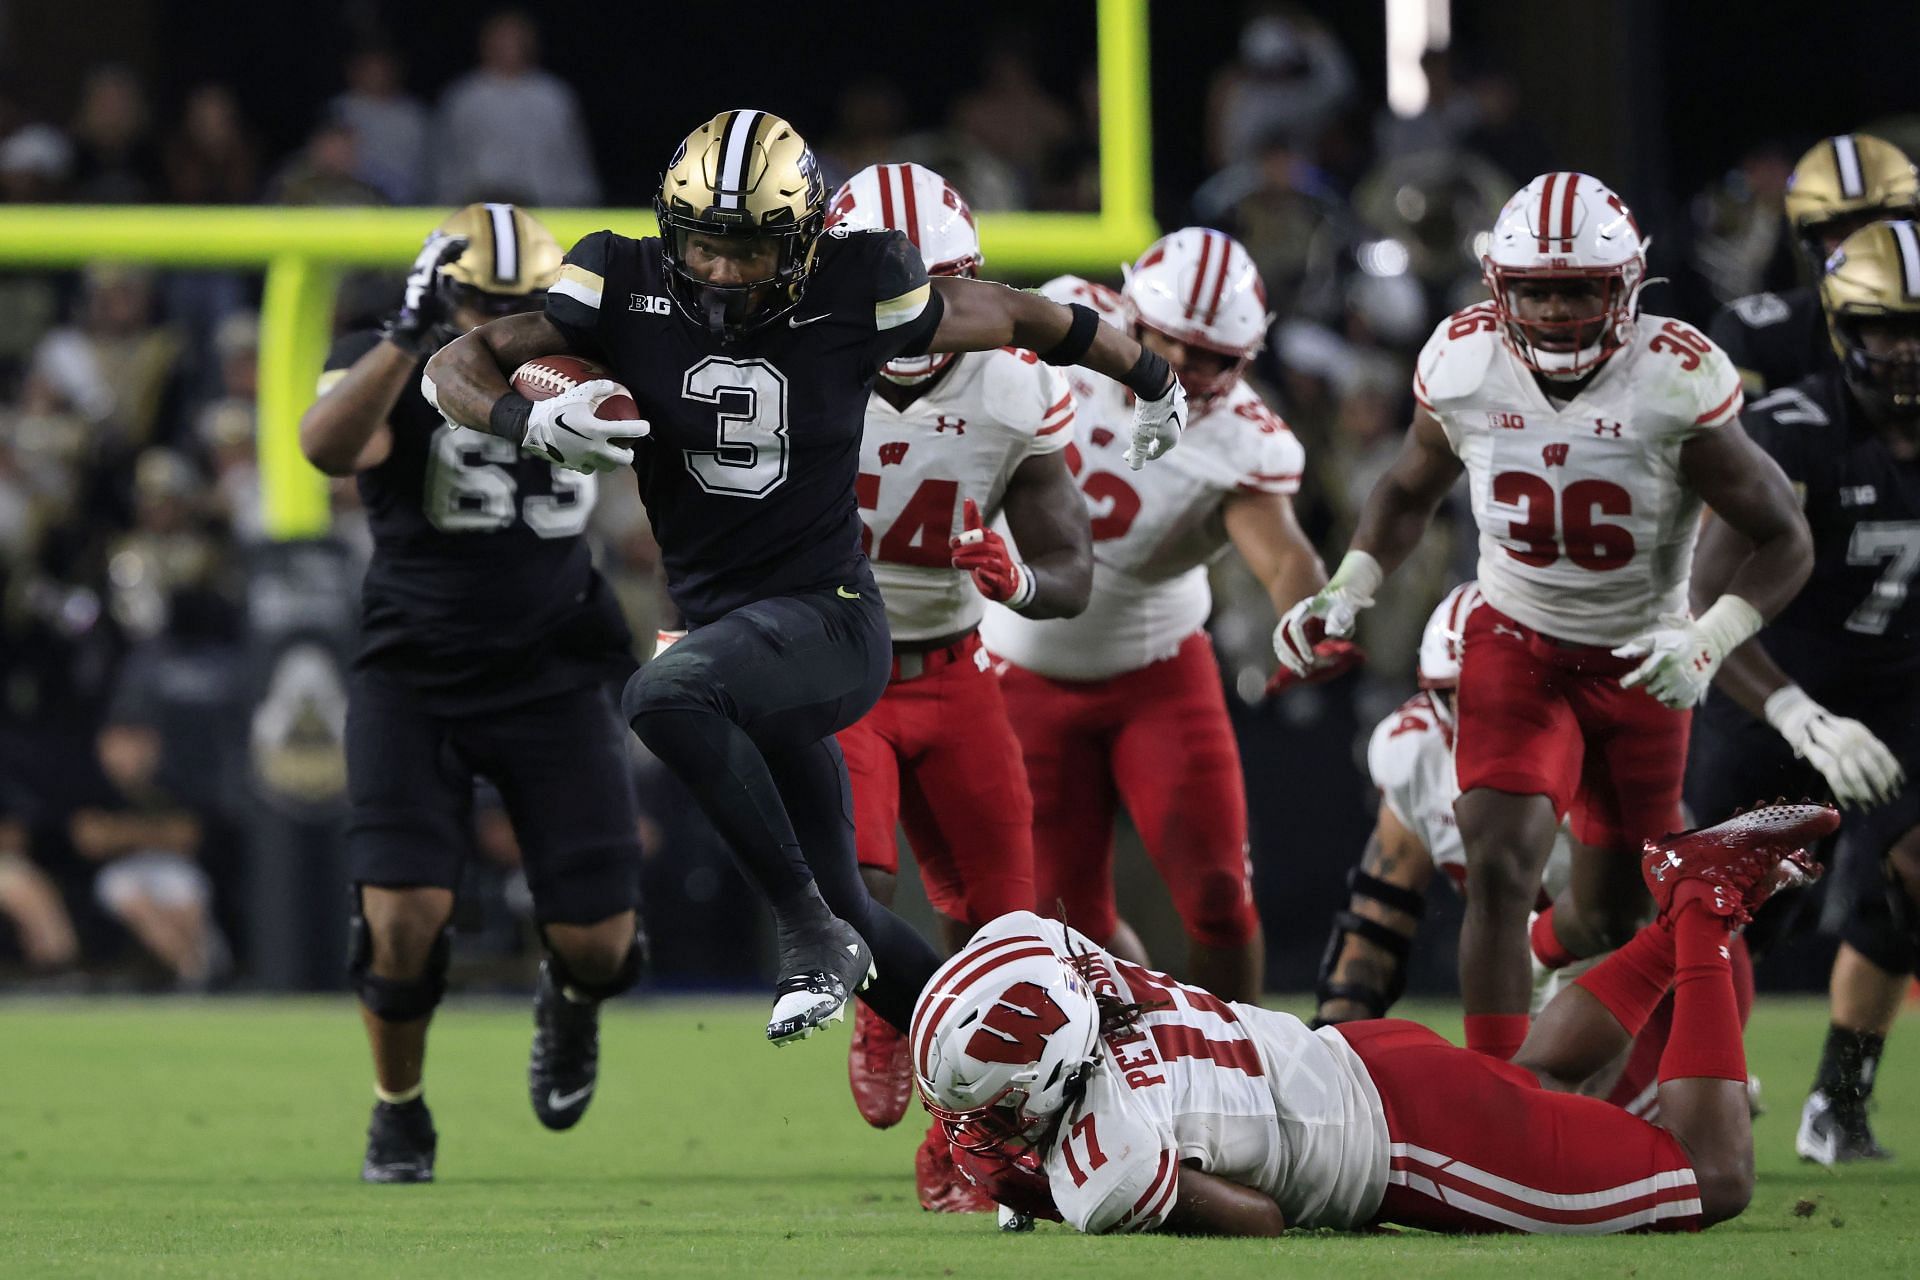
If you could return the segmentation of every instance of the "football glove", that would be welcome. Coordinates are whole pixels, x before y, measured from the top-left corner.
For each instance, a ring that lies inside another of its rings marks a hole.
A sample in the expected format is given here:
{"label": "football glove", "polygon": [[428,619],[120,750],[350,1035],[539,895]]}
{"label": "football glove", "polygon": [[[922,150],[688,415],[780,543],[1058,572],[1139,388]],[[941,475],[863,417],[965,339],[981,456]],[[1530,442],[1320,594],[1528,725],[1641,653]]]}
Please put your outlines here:
{"label": "football glove", "polygon": [[591,379],[557,396],[533,402],[521,450],[544,457],[557,465],[583,473],[598,473],[632,465],[634,451],[615,440],[644,438],[651,430],[647,421],[637,419],[610,421],[594,417],[595,406],[606,397],[628,394],[623,386],[608,379]]}
{"label": "football glove", "polygon": [[1325,637],[1314,646],[1314,664],[1305,675],[1298,674],[1284,666],[1277,668],[1265,686],[1263,696],[1276,697],[1296,687],[1331,681],[1363,665],[1366,660],[1364,652],[1349,640]]}
{"label": "football glove", "polygon": [[447,299],[439,287],[439,269],[461,256],[469,245],[468,237],[435,232],[428,236],[408,273],[401,307],[385,324],[382,336],[416,357],[426,355],[439,342],[437,331],[448,319]]}
{"label": "football glove", "polygon": [[1163,455],[1179,443],[1187,416],[1186,396],[1178,378],[1174,376],[1167,391],[1158,399],[1136,397],[1129,446],[1123,457],[1130,469],[1137,471],[1142,469],[1147,461]]}
{"label": "football glove", "polygon": [[1273,648],[1281,666],[1297,678],[1318,677],[1322,668],[1333,662],[1348,660],[1337,648],[1323,648],[1325,640],[1350,638],[1355,628],[1358,612],[1374,604],[1372,593],[1385,577],[1377,561],[1365,551],[1349,551],[1327,586],[1314,595],[1295,603],[1282,617],[1273,635]]}
{"label": "football glove", "polygon": [[1672,710],[1686,710],[1703,701],[1725,656],[1758,631],[1763,620],[1748,602],[1736,596],[1723,595],[1698,620],[1679,614],[1660,615],[1657,626],[1612,650],[1614,656],[1626,659],[1642,658],[1640,665],[1620,679],[1624,688],[1643,686],[1648,694]]}
{"label": "football glove", "polygon": [[984,527],[977,503],[969,497],[963,503],[963,532],[950,540],[951,562],[954,568],[968,571],[982,596],[1017,611],[1033,601],[1036,589],[1035,577],[1026,565],[1014,560],[1005,539],[995,531]]}
{"label": "football glove", "polygon": [[1791,746],[1796,756],[1812,765],[1826,781],[1836,801],[1843,807],[1867,808],[1894,798],[1906,781],[1902,765],[1884,743],[1862,722],[1833,714],[1810,697],[1798,685],[1787,684],[1769,696],[1764,705],[1765,718]]}

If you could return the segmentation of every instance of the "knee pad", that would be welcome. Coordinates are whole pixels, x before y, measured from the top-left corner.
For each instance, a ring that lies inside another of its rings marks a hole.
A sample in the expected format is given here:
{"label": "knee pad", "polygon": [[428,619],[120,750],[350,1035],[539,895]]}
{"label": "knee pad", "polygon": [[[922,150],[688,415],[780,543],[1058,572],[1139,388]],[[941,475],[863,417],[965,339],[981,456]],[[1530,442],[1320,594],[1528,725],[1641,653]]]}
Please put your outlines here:
{"label": "knee pad", "polygon": [[611,978],[599,983],[583,981],[570,970],[563,957],[552,945],[542,927],[541,934],[555,981],[564,989],[569,989],[596,1001],[602,1001],[625,992],[635,986],[647,969],[649,960],[649,943],[644,929],[637,929],[619,969]]}
{"label": "knee pad", "polygon": [[1879,893],[1864,893],[1855,911],[1849,913],[1839,932],[1841,938],[1880,969],[1893,974],[1913,974],[1920,955],[1920,918],[1889,867]]}
{"label": "knee pad", "polygon": [[[1363,1006],[1371,1017],[1382,1017],[1404,992],[1412,938],[1353,911],[1350,906],[1336,913],[1331,934],[1319,968],[1316,1000],[1321,1005],[1334,1000],[1349,1001]],[[1377,987],[1355,982],[1337,982],[1333,978],[1349,936],[1356,936],[1388,953],[1393,969],[1384,986]],[[1355,866],[1347,876],[1350,895],[1369,899],[1385,907],[1412,916],[1417,922],[1424,914],[1424,895],[1383,880]],[[1313,1024],[1316,1028],[1324,1024],[1317,1017]]]}
{"label": "knee pad", "polygon": [[668,653],[645,664],[629,678],[622,691],[621,712],[626,723],[633,727],[638,719],[651,713],[671,711],[717,711],[715,689],[705,674],[705,664],[682,645],[677,645]]}
{"label": "knee pad", "polygon": [[451,953],[452,926],[443,927],[431,947],[425,967],[418,977],[408,980],[389,979],[372,974],[373,940],[370,927],[362,914],[357,888],[349,924],[348,979],[364,1007],[383,1021],[398,1022],[414,1021],[429,1015],[444,996]]}

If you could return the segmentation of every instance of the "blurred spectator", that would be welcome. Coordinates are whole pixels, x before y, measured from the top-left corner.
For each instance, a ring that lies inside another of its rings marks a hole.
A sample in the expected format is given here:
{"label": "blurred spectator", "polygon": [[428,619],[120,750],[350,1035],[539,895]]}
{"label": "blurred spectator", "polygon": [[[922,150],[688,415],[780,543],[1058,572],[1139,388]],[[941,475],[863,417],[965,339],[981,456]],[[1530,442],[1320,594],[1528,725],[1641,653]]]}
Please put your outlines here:
{"label": "blurred spectator", "polygon": [[1253,16],[1242,29],[1237,60],[1216,74],[1209,91],[1207,150],[1214,167],[1224,167],[1248,158],[1278,130],[1307,147],[1327,129],[1352,98],[1356,85],[1352,64],[1336,40],[1309,17],[1288,7],[1277,7]]}
{"label": "blurred spectator", "polygon": [[439,203],[454,206],[484,199],[554,207],[586,207],[599,203],[600,191],[577,98],[571,86],[538,65],[538,32],[527,14],[511,10],[496,14],[482,26],[479,41],[480,66],[450,86],[440,101],[433,136],[434,191]]}
{"label": "blurred spectator", "polygon": [[15,954],[32,972],[55,972],[71,968],[79,960],[79,945],[74,926],[56,886],[26,855],[26,830],[21,824],[0,818],[0,944],[10,935],[11,946],[0,946],[0,956]]}
{"label": "blurred spectator", "polygon": [[166,437],[169,400],[175,394],[183,343],[172,329],[153,322],[153,277],[146,270],[120,265],[94,265],[85,274],[77,324],[49,332],[34,352],[27,381],[26,408],[37,413],[75,412],[90,423],[109,428],[110,437],[136,445]]}
{"label": "blurred spectator", "polygon": [[1377,151],[1382,159],[1430,149],[1446,150],[1458,146],[1479,122],[1478,104],[1454,78],[1454,60],[1447,49],[1430,49],[1422,55],[1420,64],[1428,85],[1428,102],[1416,116],[1402,117],[1383,107],[1378,117],[1375,129]]}
{"label": "blurred spectator", "polygon": [[332,100],[328,112],[353,130],[357,144],[357,178],[376,188],[395,204],[415,204],[426,197],[424,177],[427,166],[428,114],[423,104],[405,91],[403,68],[396,54],[385,48],[368,48],[351,55],[346,67],[347,90]]}
{"label": "blurred spectator", "polygon": [[164,154],[168,199],[189,204],[240,204],[253,202],[259,191],[259,152],[231,89],[219,84],[204,84],[195,89],[187,99],[180,124],[168,141]]}
{"label": "blurred spectator", "polygon": [[74,148],[64,133],[54,126],[42,123],[23,126],[7,136],[0,144],[0,199],[8,203],[49,203],[65,198],[75,163]]}
{"label": "blurred spectator", "polygon": [[1508,185],[1516,189],[1536,175],[1551,170],[1556,163],[1553,148],[1523,113],[1519,85],[1509,73],[1491,68],[1483,68],[1462,76],[1463,89],[1473,98],[1476,121],[1462,141],[1466,149],[1486,158],[1508,177]]}
{"label": "blurred spectator", "polygon": [[1330,277],[1336,257],[1358,233],[1337,190],[1328,183],[1288,129],[1274,129],[1247,159],[1232,165],[1207,181],[1194,196],[1195,215],[1201,223],[1229,230],[1245,245],[1261,273],[1271,308],[1281,315],[1291,314],[1302,302],[1302,293],[1310,277],[1320,276],[1318,307],[1324,311],[1332,304]]}
{"label": "blurred spectator", "polygon": [[1785,229],[1784,196],[1795,159],[1776,143],[1769,142],[1750,149],[1735,168],[1693,199],[1691,210],[1693,226],[1692,266],[1716,303],[1723,304],[1772,286],[1785,287],[1792,283],[1794,269]]}
{"label": "blurred spectator", "polygon": [[214,336],[214,354],[220,374],[220,393],[201,408],[195,424],[195,440],[214,471],[213,498],[235,540],[244,547],[259,542],[265,535],[255,444],[258,348],[258,315],[241,311],[223,321]]}
{"label": "blurred spectator", "polygon": [[131,69],[107,64],[89,71],[83,85],[79,106],[71,131],[78,152],[73,198],[88,203],[134,203],[153,200],[159,192],[159,165],[150,136],[150,115],[144,89]]}
{"label": "blurred spectator", "polygon": [[837,102],[835,126],[819,150],[830,188],[836,186],[855,173],[871,165],[898,160],[901,154],[900,138],[906,123],[907,108],[900,90],[894,82],[877,77],[857,81],[841,89]]}
{"label": "blurred spectator", "polygon": [[231,568],[230,557],[203,491],[204,481],[186,457],[170,449],[155,447],[141,452],[134,466],[134,515],[132,528],[113,543],[108,566],[110,589],[109,608],[115,622],[130,636],[140,641],[156,636],[168,625],[175,596],[184,591],[222,591],[237,597],[228,578]]}
{"label": "blurred spectator", "polygon": [[1353,209],[1366,224],[1406,249],[1412,274],[1420,281],[1434,310],[1434,319],[1484,297],[1480,263],[1482,241],[1515,185],[1484,158],[1457,149],[1420,151],[1388,159],[1373,170],[1354,192]]}
{"label": "blurred spectator", "polygon": [[385,203],[381,191],[357,176],[360,167],[357,137],[350,125],[343,120],[329,116],[318,125],[301,152],[283,167],[269,185],[268,200],[281,205],[368,205]]}
{"label": "blurred spectator", "polygon": [[981,82],[961,95],[952,105],[949,118],[956,137],[990,152],[1017,174],[1028,204],[1049,179],[1061,154],[1070,151],[1077,135],[1073,116],[1043,84],[1034,63],[1028,35],[1008,32],[995,39],[986,51]]}

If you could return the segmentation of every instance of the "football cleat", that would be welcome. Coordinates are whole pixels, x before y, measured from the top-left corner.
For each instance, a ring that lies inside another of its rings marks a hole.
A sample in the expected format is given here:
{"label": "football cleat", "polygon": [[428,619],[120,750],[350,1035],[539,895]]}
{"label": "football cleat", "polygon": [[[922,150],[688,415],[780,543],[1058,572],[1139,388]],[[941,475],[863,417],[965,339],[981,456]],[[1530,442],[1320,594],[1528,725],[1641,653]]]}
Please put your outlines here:
{"label": "football cleat", "polygon": [[399,1104],[377,1102],[372,1111],[361,1179],[369,1183],[427,1183],[433,1181],[437,1139],[430,1112],[421,1098]]}
{"label": "football cleat", "polygon": [[569,1129],[580,1120],[591,1101],[597,1080],[599,1002],[577,1002],[567,997],[554,977],[551,960],[541,961],[534,1005],[535,1028],[528,1068],[529,1096],[536,1116],[547,1129],[558,1131]]}
{"label": "football cleat", "polygon": [[915,1182],[921,1208],[930,1212],[953,1213],[991,1212],[997,1205],[987,1191],[967,1178],[952,1159],[952,1148],[942,1125],[935,1121],[915,1155]]}
{"label": "football cleat", "polygon": [[767,1039],[780,1046],[811,1036],[818,1028],[839,1020],[854,993],[865,988],[877,975],[868,946],[849,924],[829,914],[823,920],[783,933],[779,940],[779,973],[775,1004],[767,1026]]}
{"label": "football cleat", "polygon": [[1796,1152],[1803,1159],[1827,1166],[1864,1160],[1887,1160],[1893,1154],[1876,1141],[1867,1118],[1865,1102],[1856,1100],[1850,1103],[1834,1100],[1821,1090],[1814,1090],[1805,1101],[1795,1141]]}
{"label": "football cleat", "polygon": [[857,1004],[848,1064],[849,1082],[859,1112],[870,1126],[885,1130],[902,1120],[914,1091],[907,1039],[863,1002]]}
{"label": "football cleat", "polygon": [[1035,1231],[1036,1219],[1030,1214],[1000,1204],[997,1208],[997,1225],[1000,1232],[1023,1233]]}
{"label": "football cleat", "polygon": [[1821,872],[1806,848],[1839,827],[1838,811],[1825,805],[1776,803],[1752,809],[1720,823],[1644,843],[1642,875],[1662,916],[1671,911],[1680,885],[1690,881],[1704,884],[1709,891],[1698,899],[1711,913],[1729,919],[1733,927],[1743,926],[1774,891],[1816,879]]}

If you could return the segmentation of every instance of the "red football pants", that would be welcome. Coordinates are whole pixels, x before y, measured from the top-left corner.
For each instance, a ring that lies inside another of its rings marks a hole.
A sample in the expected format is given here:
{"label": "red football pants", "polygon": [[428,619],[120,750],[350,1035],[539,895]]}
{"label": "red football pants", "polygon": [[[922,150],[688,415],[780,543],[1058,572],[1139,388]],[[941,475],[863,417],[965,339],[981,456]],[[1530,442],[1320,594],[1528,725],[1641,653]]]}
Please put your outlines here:
{"label": "red football pants", "polygon": [[1010,911],[1034,909],[1032,806],[1019,743],[1010,727],[1000,685],[988,669],[976,634],[950,649],[953,659],[913,679],[895,680],[865,717],[837,735],[851,779],[859,864],[897,874],[896,827],[905,827],[930,903],[942,914],[976,927]]}
{"label": "red football pants", "polygon": [[1106,942],[1118,926],[1112,875],[1113,827],[1118,805],[1124,804],[1168,888],[1190,940],[1209,947],[1238,947],[1257,937],[1243,776],[1210,639],[1196,631],[1172,658],[1104,681],[1058,681],[1007,663],[997,663],[1013,727],[1021,743],[1034,799],[1035,886],[1039,912],[1057,915],[1095,940]]}
{"label": "red football pants", "polygon": [[1685,1150],[1671,1134],[1602,1100],[1547,1090],[1529,1071],[1486,1055],[1455,1047],[1424,1026],[1395,1018],[1341,1023],[1335,1028],[1361,1058],[1382,1100],[1390,1142],[1388,1185],[1375,1221],[1449,1233],[1518,1232],[1561,1234],[1699,1230],[1701,1213],[1696,1176]]}
{"label": "red football pants", "polygon": [[1642,839],[1659,837],[1681,828],[1680,803],[1691,712],[1670,710],[1639,689],[1622,689],[1618,680],[1638,662],[1613,657],[1606,648],[1563,644],[1523,626],[1484,603],[1468,617],[1458,695],[1456,769],[1462,793],[1478,788],[1550,797],[1558,813],[1570,813],[1575,839],[1593,847],[1638,849]]}

